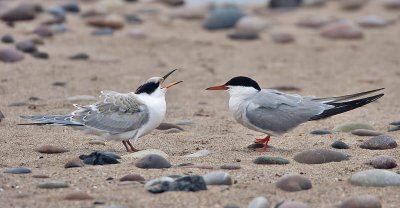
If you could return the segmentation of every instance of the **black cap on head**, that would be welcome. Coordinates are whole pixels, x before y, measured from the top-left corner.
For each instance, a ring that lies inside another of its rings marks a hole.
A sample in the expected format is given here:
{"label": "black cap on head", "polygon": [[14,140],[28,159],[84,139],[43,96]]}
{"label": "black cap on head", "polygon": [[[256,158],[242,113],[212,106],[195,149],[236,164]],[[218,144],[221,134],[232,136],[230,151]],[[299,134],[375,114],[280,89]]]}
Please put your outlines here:
{"label": "black cap on head", "polygon": [[225,82],[225,86],[239,86],[248,87],[252,87],[260,91],[261,89],[257,82],[252,79],[248,77],[242,76],[238,76],[233,78],[226,83]]}
{"label": "black cap on head", "polygon": [[136,91],[135,90],[135,94],[139,94],[144,93],[151,94],[159,87],[160,83],[160,82],[159,82],[152,81],[148,82],[138,87]]}

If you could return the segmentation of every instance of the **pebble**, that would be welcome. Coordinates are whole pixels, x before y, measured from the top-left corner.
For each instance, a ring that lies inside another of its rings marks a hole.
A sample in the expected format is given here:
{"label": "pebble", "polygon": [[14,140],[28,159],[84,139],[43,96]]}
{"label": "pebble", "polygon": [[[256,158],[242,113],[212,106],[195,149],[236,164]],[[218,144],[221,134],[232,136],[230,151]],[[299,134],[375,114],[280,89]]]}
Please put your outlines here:
{"label": "pebble", "polygon": [[381,133],[373,130],[365,129],[355,129],[357,130],[353,130],[351,133],[358,136],[377,136],[383,134]]}
{"label": "pebble", "polygon": [[91,57],[86,53],[78,53],[76,54],[75,54],[69,57],[70,60],[87,60]]}
{"label": "pebble", "polygon": [[157,154],[151,154],[145,156],[138,161],[136,162],[135,166],[139,168],[148,169],[156,169],[169,168],[171,167],[171,163],[163,157]]}
{"label": "pebble", "polygon": [[51,6],[46,9],[47,12],[57,17],[58,18],[65,18],[66,13],[65,9],[61,6],[57,5],[53,6]]}
{"label": "pebble", "polygon": [[380,150],[396,148],[398,145],[396,141],[394,139],[387,135],[380,135],[371,138],[366,141],[363,142],[360,146],[360,148],[367,149],[376,150]]}
{"label": "pebble", "polygon": [[69,161],[65,164],[65,166],[63,167],[67,168],[82,167],[84,166],[84,162],[83,164],[82,160],[78,159],[74,159]]}
{"label": "pebble", "polygon": [[75,192],[67,194],[64,198],[64,200],[94,200],[94,197],[93,197],[88,194],[84,192]]}
{"label": "pebble", "polygon": [[244,16],[245,16],[245,14],[241,9],[236,6],[232,5],[227,5],[225,6],[221,6],[217,7],[212,10],[210,15],[204,20],[203,25],[204,29],[212,30],[225,29],[234,27],[238,20]]}
{"label": "pebble", "polygon": [[212,151],[210,151],[206,149],[202,149],[204,150],[200,150],[194,153],[188,155],[184,155],[183,157],[194,158],[200,157],[204,157],[212,153],[210,152]]}
{"label": "pebble", "polygon": [[241,169],[241,168],[240,164],[225,164],[220,166],[221,169],[232,170],[236,170]]}
{"label": "pebble", "polygon": [[324,6],[327,1],[328,3],[328,0],[303,0],[302,5],[303,6],[313,7],[317,7]]}
{"label": "pebble", "polygon": [[289,161],[286,159],[279,157],[263,156],[258,156],[253,162],[253,163],[258,164],[275,164],[280,165],[289,164]]}
{"label": "pebble", "polygon": [[302,2],[302,0],[270,0],[268,6],[273,9],[285,9],[296,8],[300,6]]}
{"label": "pebble", "polygon": [[36,178],[45,179],[46,178],[50,178],[50,176],[42,174],[36,174],[38,175],[34,175],[31,177]]}
{"label": "pebble", "polygon": [[10,48],[6,48],[4,49],[0,49],[0,61],[5,62],[11,63],[20,61],[24,59],[24,57],[22,53],[14,49]]}
{"label": "pebble", "polygon": [[367,124],[363,123],[352,122],[348,122],[346,123],[345,123],[335,126],[333,129],[334,132],[350,132],[355,130],[360,129],[374,130],[373,127]]}
{"label": "pebble", "polygon": [[37,185],[38,188],[47,189],[51,189],[66,188],[70,186],[65,182],[63,181],[48,181],[46,182],[42,182]]}
{"label": "pebble", "polygon": [[184,4],[186,2],[183,0],[160,0],[161,2],[170,6],[180,6]]}
{"label": "pebble", "polygon": [[53,33],[49,26],[43,25],[42,25],[38,27],[32,32],[35,34],[39,35],[40,37],[47,38],[53,37]]}
{"label": "pebble", "polygon": [[352,175],[349,180],[351,184],[359,186],[376,187],[396,186],[400,186],[400,174],[387,170],[377,169],[370,169],[372,170],[367,170],[358,172]]}
{"label": "pebble", "polygon": [[116,159],[120,159],[121,158],[117,155],[113,153],[103,152],[99,152],[95,151],[88,155],[80,155],[79,157],[85,164],[92,165],[99,165],[116,164],[120,162]]}
{"label": "pebble", "polygon": [[190,20],[200,19],[204,19],[206,16],[208,12],[208,6],[196,5],[194,6],[186,6],[178,7],[172,10],[170,16],[173,18],[178,18]]}
{"label": "pebble", "polygon": [[364,16],[358,19],[357,21],[360,26],[365,27],[372,28],[376,28],[383,27],[388,25],[388,22],[384,19],[382,17],[370,15],[371,16]]}
{"label": "pebble", "polygon": [[135,39],[142,39],[147,37],[146,33],[141,29],[139,28],[135,28],[131,29],[128,33],[129,37],[131,37]]}
{"label": "pebble", "polygon": [[95,145],[101,145],[106,146],[106,143],[104,141],[100,140],[92,140],[88,142],[88,144]]}
{"label": "pebble", "polygon": [[296,174],[286,174],[279,179],[276,184],[277,187],[285,191],[292,192],[307,190],[312,188],[312,184],[310,180],[300,175]]}
{"label": "pebble", "polygon": [[17,167],[19,168],[15,168],[9,169],[4,171],[4,173],[13,174],[24,174],[31,173],[33,172],[29,169],[24,167]]}
{"label": "pebble", "polygon": [[177,125],[169,123],[162,123],[155,129],[162,130],[177,129],[182,130],[180,131],[184,131],[184,129]]}
{"label": "pebble", "polygon": [[232,181],[231,176],[227,173],[219,171],[215,171],[213,172],[208,173],[204,175],[203,176],[204,180],[207,185],[232,185]]}
{"label": "pebble", "polygon": [[8,34],[6,34],[2,36],[1,41],[4,43],[14,43],[15,42],[14,38],[10,35]]}
{"label": "pebble", "polygon": [[345,21],[340,21],[330,24],[326,26],[322,29],[321,36],[330,39],[360,39],[364,37],[363,33],[360,27],[356,24],[349,21],[343,20]]}
{"label": "pebble", "polygon": [[391,169],[397,167],[397,165],[396,160],[392,157],[385,155],[379,155],[381,156],[377,156],[371,159],[368,163],[370,165],[377,169]]}
{"label": "pebble", "polygon": [[0,111],[0,122],[5,118],[4,114]]}
{"label": "pebble", "polygon": [[116,16],[109,16],[107,17],[95,17],[90,19],[85,23],[88,24],[88,25],[100,28],[110,28],[114,30],[118,30],[123,28],[124,26],[123,20]]}
{"label": "pebble", "polygon": [[319,164],[333,162],[339,162],[344,160],[348,160],[350,156],[341,152],[325,149],[314,149],[312,150],[307,150],[297,154],[294,156],[294,160],[300,163],[311,164]]}
{"label": "pebble", "polygon": [[58,86],[62,87],[66,85],[66,82],[58,81],[54,82],[51,84],[54,86]]}
{"label": "pebble", "polygon": [[308,208],[310,207],[306,204],[302,202],[294,201],[286,201],[284,202],[277,207],[278,208]]}
{"label": "pebble", "polygon": [[267,28],[268,23],[257,17],[245,16],[241,18],[240,18],[238,22],[236,24],[233,32],[229,34],[229,37],[233,39],[258,39],[259,37],[259,33],[263,31],[263,30]]}
{"label": "pebble", "polygon": [[360,195],[358,196],[352,197],[347,199],[343,202],[340,204],[339,208],[381,208],[382,206],[380,200],[376,196],[370,195]]}
{"label": "pebble", "polygon": [[190,120],[182,120],[178,121],[174,124],[182,126],[192,125],[194,123]]}
{"label": "pebble", "polygon": [[348,145],[342,141],[338,140],[334,142],[331,144],[331,148],[332,147],[336,149],[348,149],[350,148],[349,145]]}
{"label": "pebble", "polygon": [[400,0],[385,0],[384,3],[384,7],[388,9],[400,9]]}
{"label": "pebble", "polygon": [[145,157],[149,155],[153,155],[155,154],[165,158],[168,158],[168,155],[164,152],[160,150],[156,149],[145,149],[147,150],[143,150],[136,152],[130,153],[123,156],[124,159],[140,159]]}
{"label": "pebble", "polygon": [[68,150],[61,147],[59,147],[51,145],[44,145],[34,150],[40,153],[51,154],[56,154],[61,153],[68,152]]}
{"label": "pebble", "polygon": [[251,200],[248,205],[248,208],[269,208],[270,206],[269,202],[268,201],[265,197],[260,196],[258,197],[257,197]]}
{"label": "pebble", "polygon": [[32,53],[32,57],[39,59],[49,59],[49,54],[45,52],[36,51]]}
{"label": "pebble", "polygon": [[135,14],[128,14],[124,16],[126,21],[127,22],[133,24],[139,24],[143,23],[143,20],[139,15]]}
{"label": "pebble", "polygon": [[345,1],[340,1],[340,7],[345,10],[357,10],[363,7],[367,2],[367,0],[343,0]]}
{"label": "pebble", "polygon": [[391,132],[392,131],[396,131],[400,130],[400,126],[392,126],[394,127],[389,127],[388,131]]}
{"label": "pebble", "polygon": [[66,98],[68,101],[74,103],[74,102],[89,101],[97,101],[97,98],[95,96],[87,95],[77,95],[75,96],[71,96]]}
{"label": "pebble", "polygon": [[111,28],[107,28],[108,27],[104,28],[100,28],[92,32],[92,35],[99,36],[107,36],[112,35],[114,30]]}
{"label": "pebble", "polygon": [[70,2],[63,4],[62,7],[65,11],[72,13],[78,13],[80,12],[80,8],[78,3],[75,1],[70,1]]}
{"label": "pebble", "polygon": [[240,208],[240,206],[234,203],[229,203],[225,205],[224,208]]}
{"label": "pebble", "polygon": [[57,34],[64,33],[69,31],[69,29],[66,24],[60,23],[62,24],[54,24],[50,25],[49,29],[54,33]]}
{"label": "pebble", "polygon": [[28,41],[21,41],[16,43],[16,48],[21,51],[28,53],[32,53],[36,51],[37,51],[37,49],[35,45],[32,41],[26,40]]}
{"label": "pebble", "polygon": [[299,20],[296,24],[296,25],[300,27],[311,28],[320,28],[326,25],[335,21],[335,19],[330,17],[325,17],[317,16],[313,15],[315,16],[307,16]]}
{"label": "pebble", "polygon": [[127,175],[126,175],[121,178],[120,177],[120,181],[130,181],[145,182],[145,177],[144,179],[141,175],[137,174],[129,174]]}
{"label": "pebble", "polygon": [[271,39],[276,43],[281,43],[281,44],[294,42],[295,41],[295,37],[292,34],[284,32],[276,32],[271,34]]}
{"label": "pebble", "polygon": [[35,15],[43,10],[41,6],[37,4],[26,3],[24,4],[20,4],[17,6],[3,13],[0,17],[0,19],[6,22],[12,22],[19,21],[32,20],[37,16]]}
{"label": "pebble", "polygon": [[394,121],[389,124],[391,125],[400,126],[400,121]]}
{"label": "pebble", "polygon": [[207,190],[207,186],[203,178],[204,177],[193,175],[195,176],[188,176],[180,177],[176,179],[174,179],[170,177],[164,177],[155,179],[150,181],[145,184],[145,188],[150,192],[153,193],[161,193],[169,191],[182,191],[195,192],[203,190]]}
{"label": "pebble", "polygon": [[332,131],[323,129],[316,129],[318,130],[314,130],[310,132],[310,134],[317,135],[321,135],[332,134]]}

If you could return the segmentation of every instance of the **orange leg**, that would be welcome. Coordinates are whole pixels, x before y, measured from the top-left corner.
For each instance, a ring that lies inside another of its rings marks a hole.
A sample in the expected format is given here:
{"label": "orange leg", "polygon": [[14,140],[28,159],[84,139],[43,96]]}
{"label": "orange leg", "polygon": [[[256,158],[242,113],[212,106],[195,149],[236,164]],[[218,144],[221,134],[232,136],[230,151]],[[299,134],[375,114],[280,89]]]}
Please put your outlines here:
{"label": "orange leg", "polygon": [[270,135],[268,135],[264,138],[260,139],[256,139],[255,143],[259,144],[263,144],[263,147],[261,148],[256,148],[256,151],[259,152],[265,152],[268,147],[269,147],[268,144],[268,143],[270,139]]}

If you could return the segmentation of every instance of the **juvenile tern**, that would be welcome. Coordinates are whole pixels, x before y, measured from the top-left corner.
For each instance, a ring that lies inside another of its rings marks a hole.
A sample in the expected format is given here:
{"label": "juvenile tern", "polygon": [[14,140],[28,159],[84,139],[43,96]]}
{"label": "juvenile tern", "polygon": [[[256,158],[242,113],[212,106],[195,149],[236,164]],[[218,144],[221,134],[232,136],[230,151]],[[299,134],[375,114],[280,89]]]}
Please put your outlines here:
{"label": "juvenile tern", "polygon": [[267,149],[270,136],[276,136],[285,133],[299,125],[308,121],[322,119],[352,110],[372,102],[382,97],[385,94],[379,94],[362,98],[364,96],[374,93],[384,88],[354,94],[336,97],[326,98],[318,98],[310,96],[303,96],[292,94],[287,94],[271,89],[261,89],[257,82],[250,78],[242,76],[238,76],[231,79],[223,85],[210,87],[205,90],[224,90],[228,91],[230,96],[229,103],[229,108],[236,121],[246,127],[255,131],[267,134],[266,138],[256,139],[255,143],[264,144],[262,148],[256,150],[262,152]]}
{"label": "juvenile tern", "polygon": [[93,104],[82,106],[74,104],[77,109],[68,115],[32,116],[20,116],[23,118],[38,121],[40,123],[29,123],[20,125],[55,125],[70,126],[82,130],[86,133],[98,135],[108,140],[114,140],[121,141],[128,152],[133,151],[138,151],[129,140],[131,139],[135,142],[141,137],[149,133],[160,125],[165,116],[166,110],[166,106],[165,95],[168,89],[182,81],[172,83],[163,87],[161,85],[169,75],[177,70],[174,70],[162,77],[153,77],[147,80],[143,85],[139,86],[135,92],[124,93],[120,93],[112,91],[101,91],[103,99]]}

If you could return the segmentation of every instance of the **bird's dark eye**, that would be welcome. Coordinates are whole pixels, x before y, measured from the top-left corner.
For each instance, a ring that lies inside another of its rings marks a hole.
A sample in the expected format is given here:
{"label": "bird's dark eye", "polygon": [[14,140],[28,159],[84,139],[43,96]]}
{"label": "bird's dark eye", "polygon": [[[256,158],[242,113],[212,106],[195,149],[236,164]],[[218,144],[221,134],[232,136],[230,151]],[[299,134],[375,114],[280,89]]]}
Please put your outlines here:
{"label": "bird's dark eye", "polygon": [[159,82],[148,82],[144,84],[140,86],[139,86],[135,92],[135,94],[139,94],[144,93],[151,94],[155,91],[156,91],[160,84]]}

